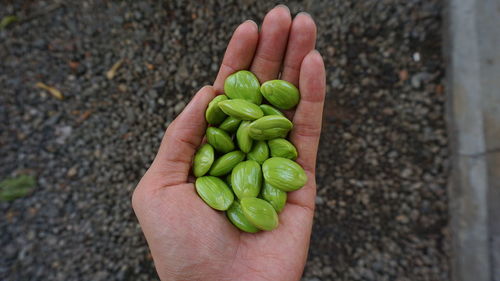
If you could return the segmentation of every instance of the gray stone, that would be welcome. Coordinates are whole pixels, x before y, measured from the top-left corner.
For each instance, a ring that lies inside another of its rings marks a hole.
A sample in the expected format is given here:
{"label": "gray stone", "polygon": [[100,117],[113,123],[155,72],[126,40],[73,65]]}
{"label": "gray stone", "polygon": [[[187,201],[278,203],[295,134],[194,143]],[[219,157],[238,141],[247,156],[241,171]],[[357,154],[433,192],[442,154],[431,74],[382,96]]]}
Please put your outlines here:
{"label": "gray stone", "polygon": [[449,131],[452,138],[453,170],[449,185],[451,224],[453,232],[453,247],[452,272],[454,280],[500,281],[500,196],[500,53],[498,49],[500,42],[500,0],[487,1],[449,0],[446,13],[448,23],[447,32],[449,46],[445,49],[448,56],[448,81]]}

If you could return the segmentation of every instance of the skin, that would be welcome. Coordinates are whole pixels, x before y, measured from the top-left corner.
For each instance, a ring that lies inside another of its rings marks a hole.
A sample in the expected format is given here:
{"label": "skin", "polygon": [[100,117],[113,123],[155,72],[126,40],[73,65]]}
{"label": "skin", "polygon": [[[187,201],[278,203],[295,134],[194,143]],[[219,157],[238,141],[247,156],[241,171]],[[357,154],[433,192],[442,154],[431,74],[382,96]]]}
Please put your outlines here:
{"label": "skin", "polygon": [[[284,6],[277,6],[265,16],[260,33],[256,24],[251,21],[244,22],[235,31],[228,45],[224,58],[214,85],[203,87],[194,97],[184,110],[167,129],[155,159],[135,190],[132,199],[132,204],[150,248],[158,274],[162,280],[300,280],[306,261],[313,219],[316,189],[315,176],[316,156],[321,129],[322,113],[325,94],[325,73],[323,61],[319,53],[314,50],[316,37],[316,25],[308,14],[300,13],[292,20],[289,10]],[[301,93],[301,100],[295,111],[287,112],[287,116],[293,118],[294,128],[290,136],[299,153],[297,161],[305,170],[309,180],[302,189],[289,193],[288,201],[280,216],[280,226],[271,232],[243,233],[230,224],[224,213],[213,210],[198,197],[190,174],[191,162],[197,148],[202,142],[207,125],[204,116],[207,105],[218,94],[222,93],[224,79],[234,71],[248,69],[255,73],[261,82],[277,78],[281,70],[281,78],[298,86]]]}

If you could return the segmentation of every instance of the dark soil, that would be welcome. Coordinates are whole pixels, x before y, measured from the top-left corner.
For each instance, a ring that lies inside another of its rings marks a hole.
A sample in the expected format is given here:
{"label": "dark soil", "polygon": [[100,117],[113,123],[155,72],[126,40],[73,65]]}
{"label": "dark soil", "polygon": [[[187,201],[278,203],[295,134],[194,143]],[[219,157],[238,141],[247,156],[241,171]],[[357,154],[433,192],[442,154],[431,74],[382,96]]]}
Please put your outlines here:
{"label": "dark soil", "polygon": [[[0,204],[0,248],[0,280],[149,280],[157,278],[148,249],[131,208],[131,192],[151,162],[166,127],[183,108],[197,89],[213,82],[226,45],[234,28],[245,19],[260,20],[274,4],[267,1],[102,1],[98,0],[64,1],[0,0],[0,18],[16,14],[20,20],[0,31],[0,180],[20,174],[33,174],[38,179],[35,191],[27,197]],[[441,2],[436,0],[326,1],[288,2],[293,13],[304,10],[312,14],[318,25],[319,36],[317,47],[326,59],[328,89],[321,146],[318,163],[318,195],[314,231],[303,280],[449,280],[449,244],[446,184],[448,172],[448,143],[444,119],[443,62],[441,55]],[[66,98],[60,101],[35,85],[39,81],[60,90]],[[105,73],[119,60],[124,60],[111,81]]]}

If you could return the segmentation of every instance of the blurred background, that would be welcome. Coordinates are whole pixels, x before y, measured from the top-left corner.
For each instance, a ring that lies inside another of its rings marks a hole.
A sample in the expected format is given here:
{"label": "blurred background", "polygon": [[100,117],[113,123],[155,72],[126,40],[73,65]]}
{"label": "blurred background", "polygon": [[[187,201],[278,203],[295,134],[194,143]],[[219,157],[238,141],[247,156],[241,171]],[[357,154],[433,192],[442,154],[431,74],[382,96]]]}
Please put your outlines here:
{"label": "blurred background", "polygon": [[[157,276],[146,244],[130,204],[131,192],[153,159],[165,129],[200,87],[213,82],[232,31],[244,20],[252,19],[259,23],[267,11],[279,3],[271,1],[216,1],[90,0],[72,1],[0,0],[0,216],[0,280],[156,280]],[[440,0],[329,1],[279,1],[289,6],[293,14],[307,10],[318,24],[317,48],[324,56],[327,72],[327,96],[317,170],[318,193],[314,229],[303,280],[450,280],[450,246],[447,190],[446,181],[449,173],[448,140],[445,126],[442,45],[442,4]]]}

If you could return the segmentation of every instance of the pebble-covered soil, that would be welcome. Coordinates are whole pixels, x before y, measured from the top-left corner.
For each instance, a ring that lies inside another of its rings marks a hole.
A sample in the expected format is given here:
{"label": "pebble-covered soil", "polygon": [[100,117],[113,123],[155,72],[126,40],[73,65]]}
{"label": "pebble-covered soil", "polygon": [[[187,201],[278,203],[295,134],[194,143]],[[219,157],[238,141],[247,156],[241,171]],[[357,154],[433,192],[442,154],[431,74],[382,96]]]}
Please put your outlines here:
{"label": "pebble-covered soil", "polygon": [[[17,14],[18,20],[0,31],[0,179],[26,174],[36,176],[36,188],[29,196],[0,204],[0,280],[153,280],[157,278],[145,242],[130,205],[131,192],[153,158],[165,128],[182,109],[196,90],[214,79],[226,45],[234,28],[245,19],[261,20],[267,10],[276,5],[270,1],[172,1],[96,0],[64,1],[0,0],[0,19]],[[326,59],[328,90],[318,167],[318,195],[314,231],[303,280],[449,280],[449,243],[446,184],[448,172],[448,150],[444,116],[443,61],[441,54],[441,0],[311,1],[289,1],[293,13],[303,10],[310,12],[318,24],[319,35],[317,47]],[[39,81],[60,91],[65,99],[57,99],[48,91],[35,86]],[[117,65],[115,74],[107,72]]]}

